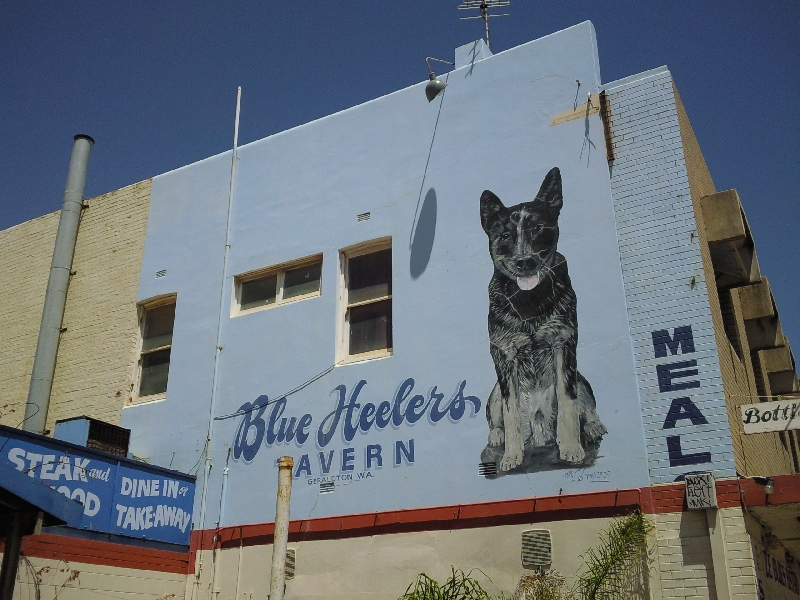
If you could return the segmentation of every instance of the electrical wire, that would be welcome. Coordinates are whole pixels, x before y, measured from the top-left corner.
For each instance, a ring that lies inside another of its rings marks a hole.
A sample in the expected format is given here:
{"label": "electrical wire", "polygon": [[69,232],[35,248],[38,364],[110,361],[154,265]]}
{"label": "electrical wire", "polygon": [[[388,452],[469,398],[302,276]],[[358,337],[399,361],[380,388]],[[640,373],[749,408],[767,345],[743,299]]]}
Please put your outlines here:
{"label": "electrical wire", "polygon": [[265,403],[257,404],[250,408],[225,415],[213,417],[215,421],[224,420],[246,414],[259,408],[273,404],[303,389],[312,383],[320,379],[332,371],[336,365],[335,363],[330,366],[310,379],[288,392],[278,396],[274,396],[277,400],[269,400]]}

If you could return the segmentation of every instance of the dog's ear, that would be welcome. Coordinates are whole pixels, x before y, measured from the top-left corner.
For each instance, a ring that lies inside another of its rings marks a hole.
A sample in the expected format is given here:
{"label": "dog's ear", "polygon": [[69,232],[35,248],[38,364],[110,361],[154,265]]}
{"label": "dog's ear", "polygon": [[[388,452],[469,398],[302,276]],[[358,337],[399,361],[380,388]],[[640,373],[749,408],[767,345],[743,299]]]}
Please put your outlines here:
{"label": "dog's ear", "polygon": [[481,225],[488,235],[492,224],[497,215],[504,211],[505,207],[499,198],[489,190],[485,190],[482,194],[480,200],[480,207]]}
{"label": "dog's ear", "polygon": [[557,167],[553,167],[547,174],[536,197],[535,201],[539,201],[543,202],[553,211],[558,215],[563,205],[562,186],[560,171]]}

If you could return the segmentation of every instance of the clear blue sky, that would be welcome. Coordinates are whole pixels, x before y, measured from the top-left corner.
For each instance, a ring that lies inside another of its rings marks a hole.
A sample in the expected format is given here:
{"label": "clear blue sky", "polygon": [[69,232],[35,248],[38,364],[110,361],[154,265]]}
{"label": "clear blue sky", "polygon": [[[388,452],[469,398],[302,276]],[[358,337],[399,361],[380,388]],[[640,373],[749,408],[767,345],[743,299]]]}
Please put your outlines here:
{"label": "clear blue sky", "polygon": [[[454,48],[482,36],[482,21],[459,21],[458,0],[239,2],[60,2],[5,0],[0,7],[0,230],[60,208],[73,135],[80,132],[95,136],[86,193],[92,197],[224,151],[231,146],[236,87],[243,86],[240,143],[252,141],[424,80],[426,54],[452,60]],[[800,1],[572,1],[512,0],[509,17],[492,20],[492,46],[495,53],[588,19],[596,26],[604,82],[663,65],[671,69],[718,189],[738,188],[754,233],[762,272],[770,278],[785,330],[800,351],[800,203]]]}

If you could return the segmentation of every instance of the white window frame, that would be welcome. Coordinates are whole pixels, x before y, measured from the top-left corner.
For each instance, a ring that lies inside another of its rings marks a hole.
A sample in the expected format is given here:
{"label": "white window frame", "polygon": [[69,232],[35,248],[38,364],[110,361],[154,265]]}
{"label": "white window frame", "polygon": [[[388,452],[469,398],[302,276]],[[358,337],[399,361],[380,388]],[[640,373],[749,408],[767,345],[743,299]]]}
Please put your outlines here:
{"label": "white window frame", "polygon": [[[337,335],[336,364],[340,365],[356,363],[389,357],[393,355],[393,348],[381,349],[354,355],[349,355],[349,311],[347,281],[348,283],[348,267],[350,259],[388,249],[392,249],[392,237],[384,237],[344,248],[339,251],[339,274],[337,308]],[[353,306],[377,302],[393,298],[393,293],[386,296],[354,304]],[[395,307],[392,303],[392,313]]]}
{"label": "white window frame", "polygon": [[[231,317],[235,317],[274,308],[283,305],[321,296],[322,288],[322,272],[320,274],[320,285],[318,290],[287,299],[283,299],[285,273],[294,269],[314,264],[319,263],[322,271],[323,259],[323,254],[320,253],[291,261],[236,275],[234,279],[231,307]],[[241,309],[241,284],[277,274],[277,282],[276,299],[274,303],[245,309]]]}
{"label": "white window frame", "polygon": [[[177,294],[172,293],[149,299],[138,304],[137,308],[138,318],[138,332],[133,381],[131,385],[131,396],[128,404],[133,405],[166,400],[166,391],[160,393],[143,396],[139,395],[141,381],[142,359],[144,355],[169,348],[171,350],[173,343],[143,352],[142,349],[144,341],[145,316],[148,310],[152,310],[162,306],[172,304],[176,304],[176,319],[177,317]],[[170,366],[173,358],[170,353]],[[174,321],[173,323],[173,336],[174,334]]]}

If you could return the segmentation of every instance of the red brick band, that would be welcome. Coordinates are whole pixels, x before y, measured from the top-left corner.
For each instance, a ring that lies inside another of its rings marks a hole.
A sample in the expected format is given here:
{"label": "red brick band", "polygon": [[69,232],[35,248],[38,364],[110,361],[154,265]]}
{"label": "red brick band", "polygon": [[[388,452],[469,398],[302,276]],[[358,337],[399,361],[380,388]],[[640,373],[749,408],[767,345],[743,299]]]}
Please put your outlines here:
{"label": "red brick band", "polygon": [[[189,561],[190,555],[186,552],[176,552],[129,545],[48,534],[23,537],[21,552],[24,556],[132,569],[184,574],[190,569]],[[5,549],[0,545],[0,551]]]}
{"label": "red brick band", "polygon": [[[298,520],[290,522],[290,541],[367,536],[418,531],[459,529],[503,525],[619,516],[637,510],[650,514],[674,513],[686,510],[684,484],[678,483],[651,487],[447,506]],[[273,522],[226,527],[192,532],[189,552],[176,552],[48,534],[24,537],[22,549],[25,556],[56,559],[126,568],[176,573],[193,573],[196,553],[200,550],[271,544],[274,527]],[[715,482],[719,508],[788,504],[800,502],[800,474],[773,477],[775,492],[770,495],[765,494],[763,484],[750,479],[729,479]]]}
{"label": "red brick band", "polygon": [[[619,516],[637,510],[650,514],[674,513],[687,510],[684,483],[677,483],[649,487],[470,504],[371,513],[290,521],[290,541],[355,537],[428,530],[473,528],[518,523],[528,523]],[[716,481],[717,500],[719,508],[800,502],[800,474],[773,477],[775,492],[769,496],[764,493],[763,486],[752,479],[730,479]],[[193,532],[190,549],[190,569],[194,566],[194,556],[199,550],[268,544],[272,543],[274,523],[260,523]]]}

